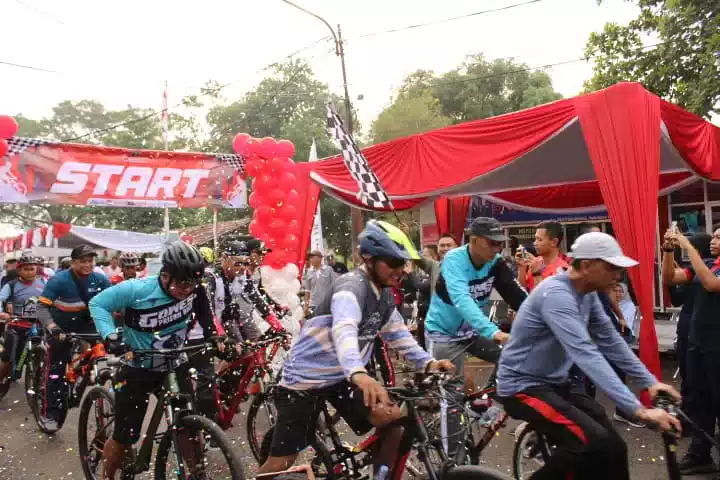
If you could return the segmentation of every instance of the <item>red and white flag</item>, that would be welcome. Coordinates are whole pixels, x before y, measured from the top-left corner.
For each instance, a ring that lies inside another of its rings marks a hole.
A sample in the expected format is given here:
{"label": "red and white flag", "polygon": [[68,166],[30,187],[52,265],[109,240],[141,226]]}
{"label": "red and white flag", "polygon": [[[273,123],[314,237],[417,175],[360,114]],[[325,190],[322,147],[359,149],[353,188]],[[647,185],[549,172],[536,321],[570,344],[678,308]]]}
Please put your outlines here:
{"label": "red and white flag", "polygon": [[165,149],[167,149],[169,126],[168,96],[167,98],[167,81],[163,93],[162,102],[161,121],[163,134],[163,138],[165,146]]}

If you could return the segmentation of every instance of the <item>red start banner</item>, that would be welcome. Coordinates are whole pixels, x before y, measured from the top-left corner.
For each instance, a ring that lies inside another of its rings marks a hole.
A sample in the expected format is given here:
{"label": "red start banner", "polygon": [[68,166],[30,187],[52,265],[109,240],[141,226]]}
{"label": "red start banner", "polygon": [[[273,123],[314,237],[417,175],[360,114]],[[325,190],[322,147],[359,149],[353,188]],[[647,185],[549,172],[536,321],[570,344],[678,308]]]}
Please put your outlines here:
{"label": "red start banner", "polygon": [[88,145],[53,143],[42,140],[14,137],[9,140],[10,150],[0,169],[0,203],[24,203],[140,207],[196,208],[210,206],[226,208],[243,208],[248,204],[242,156],[234,155],[220,155],[123,149]]}

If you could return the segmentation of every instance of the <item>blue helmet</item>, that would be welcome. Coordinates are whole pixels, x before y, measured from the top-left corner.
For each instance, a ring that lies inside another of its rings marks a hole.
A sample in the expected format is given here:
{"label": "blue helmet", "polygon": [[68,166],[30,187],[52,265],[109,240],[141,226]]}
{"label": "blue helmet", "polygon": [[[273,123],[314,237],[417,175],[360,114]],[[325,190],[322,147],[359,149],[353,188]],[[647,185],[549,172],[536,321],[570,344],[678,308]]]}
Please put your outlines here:
{"label": "blue helmet", "polygon": [[414,260],[420,258],[413,244],[401,230],[393,225],[383,221],[369,221],[359,237],[360,254],[375,257],[385,257],[402,259],[407,260]]}

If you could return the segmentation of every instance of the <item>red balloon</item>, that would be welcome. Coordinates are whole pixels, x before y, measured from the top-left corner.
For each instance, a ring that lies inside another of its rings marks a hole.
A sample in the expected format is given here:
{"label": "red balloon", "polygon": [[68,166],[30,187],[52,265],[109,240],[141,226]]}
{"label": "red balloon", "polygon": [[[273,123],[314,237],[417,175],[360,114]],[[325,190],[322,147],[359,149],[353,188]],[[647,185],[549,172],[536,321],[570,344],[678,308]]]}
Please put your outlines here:
{"label": "red balloon", "polygon": [[298,205],[300,201],[300,196],[296,190],[293,189],[288,191],[286,195],[285,202],[289,204]]}
{"label": "red balloon", "polygon": [[273,252],[273,257],[271,260],[271,266],[276,269],[280,269],[285,266],[288,262],[286,252],[282,251]]}
{"label": "red balloon", "polygon": [[253,138],[249,138],[245,143],[242,148],[241,152],[239,152],[242,156],[247,158],[257,156],[260,145],[257,139]]}
{"label": "red balloon", "polygon": [[248,133],[238,133],[233,140],[233,150],[238,154],[242,154],[244,146],[251,137]]}
{"label": "red balloon", "polygon": [[274,157],[277,153],[277,144],[276,140],[270,137],[266,137],[260,140],[260,149],[258,155],[265,158],[270,158]]}
{"label": "red balloon", "polygon": [[5,115],[0,115],[0,139],[8,139],[16,135],[19,127],[15,119],[12,117]]}
{"label": "red balloon", "polygon": [[260,238],[264,231],[259,223],[255,220],[254,220],[250,222],[248,229],[250,234],[256,238]]}
{"label": "red balloon", "polygon": [[270,192],[276,188],[276,182],[274,178],[262,172],[259,176],[257,176],[253,182],[253,190],[263,196],[268,196]]}
{"label": "red balloon", "polygon": [[285,140],[280,140],[278,143],[277,152],[280,157],[286,158],[293,157],[295,153],[295,148],[292,142]]}
{"label": "red balloon", "polygon": [[267,232],[277,236],[283,233],[286,228],[287,224],[283,219],[277,218],[272,219],[267,228]]}
{"label": "red balloon", "polygon": [[271,207],[267,205],[261,204],[255,209],[254,216],[255,221],[262,225],[266,225],[270,223],[274,215],[274,211]]}
{"label": "red balloon", "polygon": [[271,205],[277,205],[282,204],[286,197],[286,193],[283,189],[275,188],[269,192],[268,197],[269,201]]}
{"label": "red balloon", "polygon": [[279,212],[282,218],[284,218],[289,221],[297,218],[298,210],[295,205],[287,203],[283,203],[283,205]]}
{"label": "red balloon", "polygon": [[262,165],[258,157],[250,157],[245,163],[245,170],[247,174],[251,177],[257,177],[260,173]]}
{"label": "red balloon", "polygon": [[298,242],[299,244],[299,240],[298,236],[292,233],[288,233],[283,240],[285,248],[290,249],[296,249]]}
{"label": "red balloon", "polygon": [[251,208],[255,209],[259,207],[262,203],[260,195],[256,192],[252,192],[254,193],[251,193],[248,200],[248,204],[249,204]]}
{"label": "red balloon", "polygon": [[6,156],[9,150],[9,146],[5,139],[0,139],[0,158]]}
{"label": "red balloon", "polygon": [[287,234],[291,234],[299,235],[300,231],[300,226],[297,220],[292,220],[287,223],[285,230]]}
{"label": "red balloon", "polygon": [[277,249],[279,247],[277,238],[275,237],[270,237],[266,243],[265,244],[266,247],[271,250]]}
{"label": "red balloon", "polygon": [[278,186],[283,189],[287,191],[292,190],[295,185],[297,181],[295,175],[288,171],[284,171],[281,175],[278,180]]}

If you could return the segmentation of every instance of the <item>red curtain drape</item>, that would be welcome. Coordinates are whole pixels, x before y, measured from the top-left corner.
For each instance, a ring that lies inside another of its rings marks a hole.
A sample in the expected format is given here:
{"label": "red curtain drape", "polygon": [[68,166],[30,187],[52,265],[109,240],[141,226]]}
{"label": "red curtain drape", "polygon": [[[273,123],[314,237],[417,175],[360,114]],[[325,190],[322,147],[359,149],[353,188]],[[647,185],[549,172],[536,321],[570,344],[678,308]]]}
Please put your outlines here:
{"label": "red curtain drape", "polygon": [[300,198],[306,199],[306,206],[300,209],[298,221],[300,225],[300,253],[297,265],[300,272],[302,272],[306,259],[306,253],[309,249],[315,212],[319,202],[320,188],[310,177],[310,163],[303,162],[293,165],[292,171],[296,178],[296,182],[295,189],[298,193]]}
{"label": "red curtain drape", "polygon": [[660,100],[637,84],[626,83],[617,85],[613,88],[578,97],[574,100],[586,143],[616,236],[626,255],[633,257],[641,263],[639,267],[629,269],[630,280],[636,293],[642,317],[640,332],[640,357],[647,367],[660,379],[661,373],[658,346],[654,323],[653,296],[655,250],[660,149]]}
{"label": "red curtain drape", "polygon": [[441,196],[434,202],[434,206],[436,222],[438,230],[438,234],[441,235],[450,232],[450,203],[448,198]]}
{"label": "red curtain drape", "polygon": [[451,199],[450,204],[452,215],[451,214],[452,221],[451,230],[458,242],[462,243],[468,211],[471,199],[468,195],[463,197],[458,197]]}

